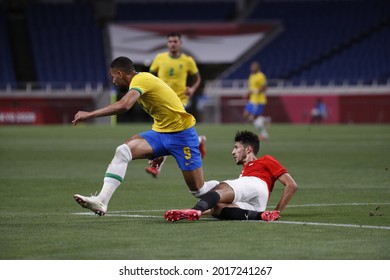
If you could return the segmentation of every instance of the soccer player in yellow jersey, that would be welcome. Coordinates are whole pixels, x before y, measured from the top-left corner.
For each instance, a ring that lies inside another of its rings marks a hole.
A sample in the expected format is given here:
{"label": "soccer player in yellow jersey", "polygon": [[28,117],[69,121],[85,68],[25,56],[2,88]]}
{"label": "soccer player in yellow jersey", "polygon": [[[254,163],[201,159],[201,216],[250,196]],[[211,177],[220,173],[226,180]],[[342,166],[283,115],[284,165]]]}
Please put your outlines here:
{"label": "soccer player in yellow jersey", "polygon": [[76,126],[79,122],[93,118],[114,115],[128,111],[137,102],[154,120],[151,130],[133,136],[123,144],[118,146],[114,156],[106,171],[102,188],[98,196],[84,196],[77,194],[73,198],[83,207],[91,210],[102,217],[107,211],[108,204],[113,194],[124,179],[128,164],[131,160],[138,159],[154,158],[171,155],[175,158],[181,170],[185,181],[190,191],[194,196],[199,197],[208,191],[212,186],[204,182],[201,156],[198,148],[199,144],[198,136],[194,128],[195,118],[190,114],[186,112],[180,100],[173,90],[159,78],[149,73],[137,73],[132,61],[125,57],[119,57],[111,62],[110,73],[114,84],[121,90],[128,92],[120,100],[107,106],[90,112],[80,111],[76,114],[72,123]]}
{"label": "soccer player in yellow jersey", "polygon": [[[201,78],[196,63],[192,57],[182,53],[182,45],[181,34],[173,32],[167,35],[167,44],[168,52],[161,53],[156,56],[150,67],[150,72],[156,75],[170,86],[179,97],[184,107],[187,107],[189,100],[193,95],[200,84]],[[151,166],[146,167],[146,172],[157,178],[161,170],[166,158],[159,158],[153,161],[149,161]],[[205,146],[206,136],[199,136],[199,143],[200,141],[199,149],[201,153],[201,157],[203,158],[205,154]],[[192,85],[188,87],[187,82],[189,76],[192,81]]]}
{"label": "soccer player in yellow jersey", "polygon": [[[196,90],[200,86],[201,78],[196,63],[192,57],[182,53],[182,44],[181,35],[177,33],[170,33],[167,37],[167,42],[168,52],[161,53],[156,56],[150,67],[150,72],[156,75],[170,86],[177,94],[185,108],[188,104],[189,98],[191,98]],[[187,86],[187,77],[190,77],[193,81],[191,86]]]}
{"label": "soccer player in yellow jersey", "polygon": [[245,106],[243,115],[246,120],[253,122],[254,125],[260,132],[259,136],[260,140],[264,140],[269,137],[268,133],[266,129],[266,122],[269,122],[269,118],[265,118],[263,115],[264,108],[267,103],[266,91],[267,87],[267,81],[265,75],[261,72],[259,62],[252,62],[251,67],[251,73],[248,80],[249,91],[248,94],[249,98],[247,103]]}

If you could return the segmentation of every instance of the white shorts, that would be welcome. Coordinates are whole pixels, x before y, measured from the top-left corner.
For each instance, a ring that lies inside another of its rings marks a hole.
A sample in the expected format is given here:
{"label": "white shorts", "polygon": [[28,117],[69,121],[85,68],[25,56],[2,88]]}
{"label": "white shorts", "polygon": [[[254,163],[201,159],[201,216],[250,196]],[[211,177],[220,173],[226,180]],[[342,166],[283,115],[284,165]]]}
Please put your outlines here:
{"label": "white shorts", "polygon": [[265,211],[268,202],[269,194],[268,188],[266,182],[256,177],[251,177],[245,176],[234,180],[229,180],[223,181],[227,184],[234,190],[235,196],[233,203],[234,204],[238,205],[241,209],[257,211],[260,212]]}

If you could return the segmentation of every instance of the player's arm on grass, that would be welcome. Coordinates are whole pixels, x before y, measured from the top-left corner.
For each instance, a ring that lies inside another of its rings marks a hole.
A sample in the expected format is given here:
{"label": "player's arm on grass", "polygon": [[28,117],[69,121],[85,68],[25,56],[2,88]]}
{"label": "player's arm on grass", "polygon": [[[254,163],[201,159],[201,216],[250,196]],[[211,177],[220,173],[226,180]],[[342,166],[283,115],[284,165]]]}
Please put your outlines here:
{"label": "player's arm on grass", "polygon": [[93,118],[107,116],[114,115],[128,111],[134,104],[140,96],[140,93],[136,90],[132,89],[124,96],[119,100],[105,107],[89,112],[83,111],[79,111],[75,116],[73,122],[72,120],[73,125],[77,125],[78,122],[87,120]]}
{"label": "player's arm on grass", "polygon": [[298,185],[297,184],[294,180],[289,173],[283,173],[278,179],[285,187],[280,200],[275,209],[276,210],[280,211],[284,210],[287,205],[297,190],[298,189]]}

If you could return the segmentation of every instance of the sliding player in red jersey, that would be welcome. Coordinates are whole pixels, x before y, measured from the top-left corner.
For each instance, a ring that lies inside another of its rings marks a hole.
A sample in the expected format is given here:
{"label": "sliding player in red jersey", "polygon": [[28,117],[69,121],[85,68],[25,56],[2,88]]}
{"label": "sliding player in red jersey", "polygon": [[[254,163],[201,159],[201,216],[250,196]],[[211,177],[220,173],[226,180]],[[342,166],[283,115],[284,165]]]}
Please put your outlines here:
{"label": "sliding player in red jersey", "polygon": [[[243,169],[239,178],[232,180],[228,180],[221,182],[215,182],[215,187],[205,194],[200,197],[201,199],[192,209],[174,210],[167,211],[164,216],[168,221],[176,221],[181,219],[194,220],[199,219],[202,214],[211,208],[211,214],[218,218],[226,220],[257,220],[272,221],[276,220],[280,217],[280,213],[287,205],[297,190],[298,186],[285,167],[277,161],[274,157],[267,155],[257,158],[256,156],[260,147],[260,143],[257,135],[247,131],[237,132],[235,139],[235,144],[232,153],[234,159],[237,165],[243,165]],[[271,211],[266,211],[267,204],[277,179],[286,187],[275,209]]]}

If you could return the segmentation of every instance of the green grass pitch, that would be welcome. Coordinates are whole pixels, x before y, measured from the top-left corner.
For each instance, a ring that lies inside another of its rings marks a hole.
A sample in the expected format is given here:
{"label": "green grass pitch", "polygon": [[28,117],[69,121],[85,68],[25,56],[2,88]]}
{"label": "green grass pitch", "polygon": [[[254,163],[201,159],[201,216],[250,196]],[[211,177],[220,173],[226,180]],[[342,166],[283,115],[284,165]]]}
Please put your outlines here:
{"label": "green grass pitch", "polygon": [[[271,139],[262,143],[260,154],[272,154],[286,166],[299,185],[298,191],[279,221],[270,223],[235,221],[219,221],[203,217],[197,222],[182,221],[171,224],[163,219],[164,211],[174,208],[192,207],[196,201],[189,193],[173,158],[169,158],[159,179],[154,179],[145,173],[146,159],[130,162],[124,182],[114,195],[109,206],[109,213],[103,217],[94,216],[74,202],[73,195],[77,193],[88,195],[100,190],[104,173],[113,156],[116,147],[132,135],[150,128],[150,124],[129,124],[115,127],[97,126],[76,126],[0,127],[0,259],[22,260],[27,259],[51,260],[117,259],[168,259],[200,260],[213,259],[276,259],[314,259],[318,260],[335,259],[390,259],[390,126],[378,125],[271,125],[270,130]],[[237,130],[248,129],[254,131],[251,125],[236,124],[228,125],[208,125],[198,124],[197,133],[207,135],[207,153],[204,163],[205,180],[236,178],[242,167],[235,165],[231,155],[234,135]],[[268,207],[276,205],[283,187],[277,182]]]}

